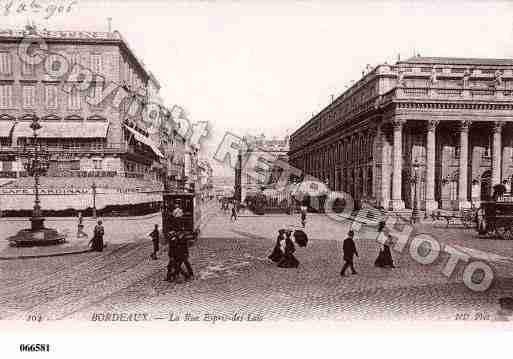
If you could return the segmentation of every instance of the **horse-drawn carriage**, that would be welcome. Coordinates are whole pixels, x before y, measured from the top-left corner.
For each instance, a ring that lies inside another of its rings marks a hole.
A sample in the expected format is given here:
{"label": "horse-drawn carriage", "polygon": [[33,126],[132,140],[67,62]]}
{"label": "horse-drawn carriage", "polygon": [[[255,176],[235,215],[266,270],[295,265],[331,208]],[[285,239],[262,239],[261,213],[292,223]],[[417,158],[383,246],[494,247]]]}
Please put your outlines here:
{"label": "horse-drawn carriage", "polygon": [[513,239],[513,201],[503,201],[499,200],[497,201],[490,201],[482,202],[480,207],[477,212],[477,231],[482,235],[489,233],[495,233],[496,236],[501,239]]}
{"label": "horse-drawn carriage", "polygon": [[[196,240],[199,236],[201,220],[202,217],[200,207],[194,193],[180,192],[168,192],[163,194],[162,223],[163,234],[167,238],[170,231],[186,231],[186,237],[190,240]],[[173,212],[177,207],[180,208],[183,214],[182,216],[174,216]]]}

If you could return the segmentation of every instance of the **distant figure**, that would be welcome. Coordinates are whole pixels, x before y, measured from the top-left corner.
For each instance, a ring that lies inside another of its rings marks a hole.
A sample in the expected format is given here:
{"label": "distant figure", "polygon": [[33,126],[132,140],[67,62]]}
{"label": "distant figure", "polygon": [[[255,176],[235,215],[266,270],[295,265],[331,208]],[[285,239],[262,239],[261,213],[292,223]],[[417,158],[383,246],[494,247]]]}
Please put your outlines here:
{"label": "distant figure", "polygon": [[281,243],[285,238],[284,234],[286,230],[280,229],[278,233],[278,237],[277,237],[275,245],[272,252],[268,257],[272,262],[278,263],[280,262],[284,255],[284,253],[281,248]]}
{"label": "distant figure", "polygon": [[154,230],[148,235],[152,238],[151,239],[153,244],[153,253],[151,254],[151,258],[154,260],[156,260],[159,249],[159,240],[160,238],[158,224],[155,224]]}
{"label": "distant figure", "polygon": [[291,238],[291,231],[287,231],[286,233],[285,244],[285,249],[283,257],[278,264],[278,267],[283,268],[296,268],[299,266],[299,262],[295,256],[294,257],[295,248],[294,244]]}
{"label": "distant figure", "polygon": [[231,215],[230,220],[235,221],[237,221],[237,210],[236,203],[233,203],[231,210]]}
{"label": "distant figure", "polygon": [[358,274],[354,268],[353,259],[354,255],[358,256],[358,252],[357,252],[355,243],[353,237],[354,237],[354,233],[351,229],[348,233],[348,237],[344,240],[343,245],[343,257],[345,262],[341,270],[340,275],[345,277],[345,272],[348,267],[352,270],[352,274]]}
{"label": "distant figure", "polygon": [[175,207],[172,213],[173,217],[178,218],[183,217],[183,211],[180,207],[178,203],[174,205],[176,206]]}
{"label": "distant figure", "polygon": [[104,244],[103,240],[104,232],[104,228],[101,220],[98,220],[97,224],[94,229],[94,232],[93,237],[90,242],[93,251],[99,251],[99,252],[103,251]]}
{"label": "distant figure", "polygon": [[301,222],[302,226],[304,229],[306,225],[307,207],[303,205],[300,207],[301,211],[300,210]]}
{"label": "distant figure", "polygon": [[375,266],[384,268],[385,267],[395,268],[391,253],[390,246],[392,243],[393,245],[392,237],[393,236],[389,235],[383,246],[383,248],[379,253],[377,258],[375,262]]}
{"label": "distant figure", "polygon": [[178,203],[176,203],[174,207],[175,207],[173,211],[172,210],[173,224],[173,229],[177,231],[179,230],[183,230],[184,223],[180,220],[183,216],[183,211],[180,207]]}
{"label": "distant figure", "polygon": [[[184,232],[179,232],[177,236],[175,251],[175,269],[174,274],[176,278],[180,273],[184,276],[184,280],[188,280],[193,277],[193,272],[192,267],[189,261],[189,257],[188,242]],[[184,264],[187,271],[185,272],[182,267],[182,264]]]}
{"label": "distant figure", "polygon": [[83,217],[81,212],[78,212],[77,225],[77,238],[83,237],[87,237],[87,234],[84,232]]}

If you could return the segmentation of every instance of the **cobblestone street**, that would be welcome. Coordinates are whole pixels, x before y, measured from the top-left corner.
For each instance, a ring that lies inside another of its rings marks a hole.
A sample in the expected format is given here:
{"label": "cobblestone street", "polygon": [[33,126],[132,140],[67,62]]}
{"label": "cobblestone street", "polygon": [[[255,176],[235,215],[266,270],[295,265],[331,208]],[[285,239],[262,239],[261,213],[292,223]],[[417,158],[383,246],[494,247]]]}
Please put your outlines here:
{"label": "cobblestone street", "polygon": [[447,229],[432,223],[420,225],[417,231],[432,233],[440,242],[472,249],[473,257],[485,256],[496,273],[491,289],[482,293],[472,292],[463,285],[460,266],[449,279],[441,273],[448,259],[444,255],[432,265],[420,265],[412,259],[407,251],[393,253],[397,269],[376,268],[373,263],[381,246],[376,240],[355,237],[360,255],[355,261],[358,274],[340,278],[339,272],[342,264],[341,243],[350,226],[349,222],[338,223],[320,215],[309,215],[306,231],[310,238],[307,248],[297,248],[296,255],[301,263],[298,269],[281,269],[267,259],[279,228],[297,225],[297,216],[245,216],[232,223],[228,216],[217,211],[202,231],[202,236],[191,249],[191,262],[195,271],[195,280],[183,283],[169,283],[164,281],[167,257],[165,246],[158,260],[150,260],[151,242],[146,235],[155,218],[122,222],[124,226],[107,221],[107,241],[112,244],[102,253],[88,253],[56,257],[0,261],[0,275],[3,285],[0,289],[1,319],[25,319],[29,315],[41,315],[43,320],[66,319],[91,320],[92,313],[107,312],[149,313],[153,319],[168,319],[170,313],[181,316],[187,313],[203,316],[206,312],[227,317],[239,313],[269,320],[327,319],[344,320],[373,319],[402,320],[423,319],[454,320],[459,313],[484,313],[493,319],[498,309],[498,298],[513,295],[512,263],[505,259],[513,257],[513,242],[478,238],[473,231],[456,227]]}

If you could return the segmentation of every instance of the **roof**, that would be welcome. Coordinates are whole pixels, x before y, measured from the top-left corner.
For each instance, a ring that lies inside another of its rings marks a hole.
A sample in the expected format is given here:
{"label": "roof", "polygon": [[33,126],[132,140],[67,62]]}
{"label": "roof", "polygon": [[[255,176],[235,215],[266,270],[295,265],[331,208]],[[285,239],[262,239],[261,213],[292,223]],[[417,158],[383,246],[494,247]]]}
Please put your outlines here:
{"label": "roof", "polygon": [[446,57],[428,57],[416,56],[407,59],[403,61],[398,61],[397,63],[429,64],[432,65],[436,64],[447,65],[472,65],[505,66],[513,66],[513,59],[504,59],[482,58],[468,58]]}
{"label": "roof", "polygon": [[[45,120],[41,121],[40,120],[41,128],[38,132],[38,137],[43,138],[106,138],[108,129],[109,122],[105,121],[43,121]],[[15,137],[33,137],[33,130],[30,128],[31,122],[29,121],[15,123],[13,135]]]}
{"label": "roof", "polygon": [[157,146],[150,138],[143,135],[137,131],[126,125],[124,125],[125,128],[131,133],[132,133],[136,141],[137,141],[144,144],[145,145],[150,147],[156,155],[162,158],[164,158],[164,156],[158,148]]}

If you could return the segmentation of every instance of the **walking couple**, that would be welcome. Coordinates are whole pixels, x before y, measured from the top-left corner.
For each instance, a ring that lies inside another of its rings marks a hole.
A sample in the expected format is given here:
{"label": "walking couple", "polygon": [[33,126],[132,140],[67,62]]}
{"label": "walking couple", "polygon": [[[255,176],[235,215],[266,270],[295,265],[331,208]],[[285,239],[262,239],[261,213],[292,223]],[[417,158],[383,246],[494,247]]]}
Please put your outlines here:
{"label": "walking couple", "polygon": [[[291,238],[292,231],[288,230],[280,229],[278,235],[275,246],[271,254],[268,258],[277,264],[278,267],[283,268],[296,268],[299,266],[299,262],[294,255],[295,250],[295,246]],[[286,248],[282,249],[282,244],[283,240],[285,243],[285,247]]]}
{"label": "walking couple", "polygon": [[[167,267],[166,281],[176,281],[181,273],[185,281],[193,278],[193,272],[192,267],[189,261],[189,256],[188,241],[186,237],[186,232],[180,231],[175,232],[169,232],[169,238],[168,251],[169,261]],[[185,265],[186,271],[183,270],[182,265]]]}

